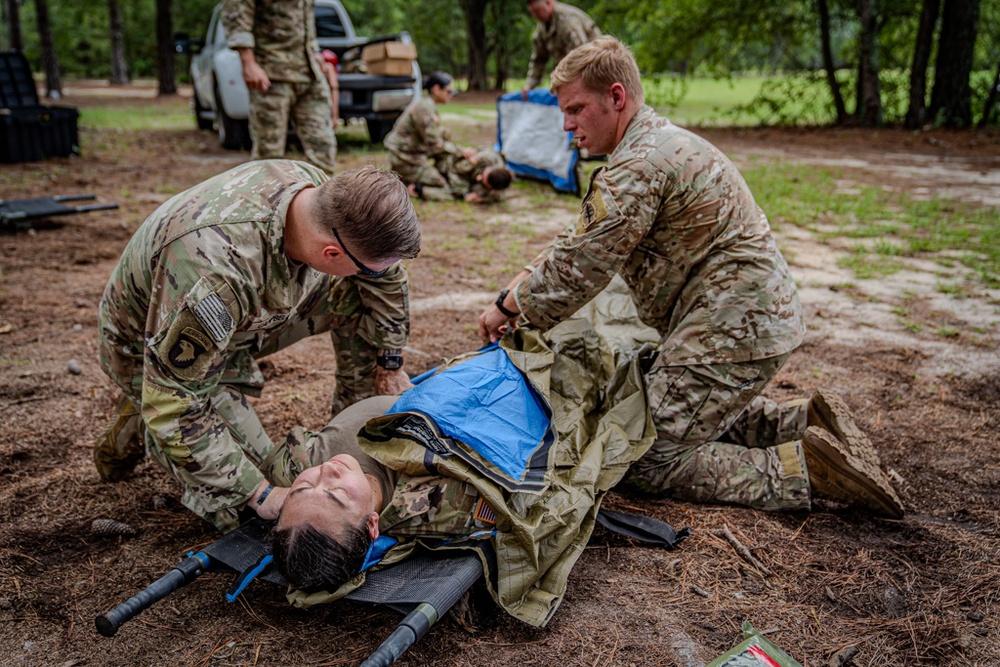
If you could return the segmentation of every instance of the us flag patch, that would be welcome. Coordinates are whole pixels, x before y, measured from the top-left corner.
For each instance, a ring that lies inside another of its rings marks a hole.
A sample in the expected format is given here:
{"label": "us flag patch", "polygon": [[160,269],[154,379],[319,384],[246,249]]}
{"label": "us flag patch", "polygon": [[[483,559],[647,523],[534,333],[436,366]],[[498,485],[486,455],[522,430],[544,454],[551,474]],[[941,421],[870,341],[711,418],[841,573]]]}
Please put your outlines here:
{"label": "us flag patch", "polygon": [[480,498],[477,503],[476,509],[474,514],[474,518],[479,521],[493,525],[496,525],[496,517],[494,512],[490,506],[481,498]]}

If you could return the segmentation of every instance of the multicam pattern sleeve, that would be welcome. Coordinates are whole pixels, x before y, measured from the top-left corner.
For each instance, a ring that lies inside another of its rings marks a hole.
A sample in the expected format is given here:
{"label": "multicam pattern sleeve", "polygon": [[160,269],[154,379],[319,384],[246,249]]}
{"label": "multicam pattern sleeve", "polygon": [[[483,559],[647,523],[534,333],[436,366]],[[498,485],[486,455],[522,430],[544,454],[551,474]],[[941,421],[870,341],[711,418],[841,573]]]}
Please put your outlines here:
{"label": "multicam pattern sleeve", "polygon": [[599,37],[601,32],[594,21],[583,11],[573,6],[557,2],[549,25],[540,23],[536,26],[532,40],[532,51],[526,83],[527,88],[535,88],[541,83],[546,64],[551,59],[556,65],[572,50]]}
{"label": "multicam pattern sleeve", "polygon": [[749,361],[791,352],[801,341],[804,329],[797,292],[786,263],[774,241],[767,220],[735,166],[709,142],[662,119],[649,107],[643,107],[634,117],[605,168],[595,171],[576,226],[561,235],[533,263],[535,271],[514,290],[518,305],[527,321],[546,330],[569,317],[606,286],[616,271],[628,285],[642,320],[661,334],[661,364],[704,364]]}
{"label": "multicam pattern sleeve", "polygon": [[325,78],[314,55],[319,50],[315,31],[314,0],[224,0],[220,14],[220,19],[226,32],[227,44],[230,48],[253,48],[256,60],[271,80],[302,83]]}
{"label": "multicam pattern sleeve", "polygon": [[411,104],[397,121],[384,143],[386,148],[405,161],[413,161],[407,156],[426,157],[441,161],[450,157],[461,158],[461,152],[450,140],[446,129],[442,127],[435,103],[429,96],[424,95],[421,99]]}

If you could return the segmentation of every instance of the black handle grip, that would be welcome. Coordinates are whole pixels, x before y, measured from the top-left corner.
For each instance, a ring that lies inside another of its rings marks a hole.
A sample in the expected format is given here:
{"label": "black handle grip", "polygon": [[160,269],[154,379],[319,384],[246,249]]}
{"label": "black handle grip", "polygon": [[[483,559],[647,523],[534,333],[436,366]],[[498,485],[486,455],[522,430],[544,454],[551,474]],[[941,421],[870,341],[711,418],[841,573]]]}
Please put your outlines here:
{"label": "black handle grip", "polygon": [[206,571],[209,563],[208,557],[199,553],[185,559],[165,575],[155,581],[142,591],[111,610],[102,614],[95,619],[96,628],[100,634],[106,637],[112,637],[123,624],[174,591],[192,581]]}
{"label": "black handle grip", "polygon": [[438,619],[438,614],[434,607],[426,603],[421,603],[401,621],[394,631],[361,665],[361,667],[386,667],[393,664],[406,650],[427,633],[430,628]]}

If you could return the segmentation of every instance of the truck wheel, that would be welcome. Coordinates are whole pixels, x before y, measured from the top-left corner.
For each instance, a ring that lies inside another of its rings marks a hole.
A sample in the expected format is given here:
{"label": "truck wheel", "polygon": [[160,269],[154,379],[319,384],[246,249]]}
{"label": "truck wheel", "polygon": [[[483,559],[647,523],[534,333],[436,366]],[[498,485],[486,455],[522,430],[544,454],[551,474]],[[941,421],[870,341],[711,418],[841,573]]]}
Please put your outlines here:
{"label": "truck wheel", "polygon": [[230,150],[247,150],[253,147],[249,131],[248,120],[233,119],[226,113],[222,103],[218,88],[216,87],[217,120],[220,146]]}
{"label": "truck wheel", "polygon": [[385,137],[391,130],[395,120],[370,119],[366,119],[367,126],[371,143],[382,143]]}
{"label": "truck wheel", "polygon": [[193,107],[196,123],[199,130],[209,130],[213,129],[213,120],[210,116],[210,110],[201,104],[197,91],[195,89],[193,96]]}

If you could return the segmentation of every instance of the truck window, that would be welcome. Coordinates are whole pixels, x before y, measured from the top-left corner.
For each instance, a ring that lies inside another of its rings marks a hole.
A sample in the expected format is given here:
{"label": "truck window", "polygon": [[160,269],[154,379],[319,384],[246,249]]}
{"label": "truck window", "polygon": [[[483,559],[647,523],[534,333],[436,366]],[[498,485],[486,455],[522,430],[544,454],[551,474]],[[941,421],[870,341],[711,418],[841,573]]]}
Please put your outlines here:
{"label": "truck window", "polygon": [[346,38],[346,31],[339,15],[334,7],[326,6],[315,6],[314,12],[315,14],[317,38]]}

